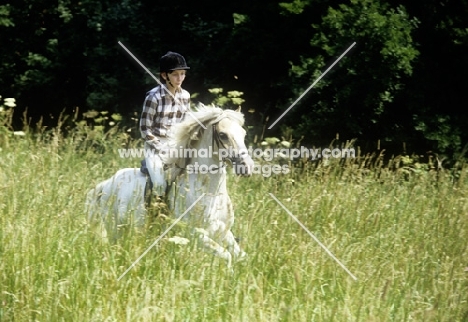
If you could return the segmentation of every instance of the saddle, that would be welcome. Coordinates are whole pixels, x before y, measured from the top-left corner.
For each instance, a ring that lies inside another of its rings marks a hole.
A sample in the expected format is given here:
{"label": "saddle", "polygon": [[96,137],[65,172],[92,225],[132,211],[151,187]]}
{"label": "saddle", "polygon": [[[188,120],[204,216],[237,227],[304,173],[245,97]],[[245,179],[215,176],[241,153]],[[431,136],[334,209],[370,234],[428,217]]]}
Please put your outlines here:
{"label": "saddle", "polygon": [[[154,186],[146,164],[146,160],[144,158],[141,162],[140,172],[146,176],[146,182],[144,194],[145,202],[148,207],[151,203],[152,194],[153,186]],[[167,202],[166,198],[170,189],[171,189],[172,184],[173,180],[170,180],[167,184],[165,194],[164,196],[157,196],[162,200],[160,201]],[[164,170],[166,171],[170,168],[169,166],[165,164],[164,166]],[[181,172],[174,172],[175,176],[176,175]]]}

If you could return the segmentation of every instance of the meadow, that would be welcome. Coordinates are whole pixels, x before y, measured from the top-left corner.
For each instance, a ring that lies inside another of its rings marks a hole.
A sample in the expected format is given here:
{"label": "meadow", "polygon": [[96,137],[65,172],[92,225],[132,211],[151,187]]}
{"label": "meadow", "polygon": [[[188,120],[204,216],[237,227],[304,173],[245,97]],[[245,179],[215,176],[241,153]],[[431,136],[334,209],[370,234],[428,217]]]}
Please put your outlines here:
{"label": "meadow", "polygon": [[[258,175],[246,178],[229,175],[229,189],[236,211],[236,220],[233,230],[249,257],[235,265],[232,274],[224,262],[196,248],[192,241],[186,245],[171,242],[170,237],[183,236],[184,228],[177,226],[122,278],[117,278],[155,241],[169,221],[157,218],[141,230],[130,229],[123,231],[121,238],[114,242],[104,242],[87,223],[84,207],[86,191],[124,167],[139,167],[139,159],[121,159],[116,150],[121,147],[140,147],[140,143],[118,127],[105,132],[81,124],[66,135],[58,128],[17,135],[5,130],[0,135],[0,321],[448,321],[468,321],[468,167],[460,162],[455,169],[432,169],[426,165],[408,162],[404,157],[383,159],[378,156],[359,156],[355,159],[328,162],[320,161],[296,167],[290,173],[265,177]],[[272,197],[270,193],[283,203],[358,279],[353,279],[304,231]]]}

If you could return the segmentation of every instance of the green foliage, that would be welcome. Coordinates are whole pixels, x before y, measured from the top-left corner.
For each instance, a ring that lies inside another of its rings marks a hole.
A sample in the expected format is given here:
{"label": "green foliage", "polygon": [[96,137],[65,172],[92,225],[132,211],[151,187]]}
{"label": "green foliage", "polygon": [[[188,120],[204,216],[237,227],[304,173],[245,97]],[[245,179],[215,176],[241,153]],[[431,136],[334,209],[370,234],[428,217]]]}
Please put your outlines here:
{"label": "green foliage", "polygon": [[246,21],[247,17],[248,16],[236,13],[233,13],[234,24],[236,25],[244,23]]}
{"label": "green foliage", "polygon": [[284,9],[285,13],[294,14],[301,14],[304,10],[305,7],[310,4],[310,1],[296,0],[292,0],[294,1],[290,3],[284,2],[280,2],[279,4],[280,8]]}
{"label": "green foliage", "polygon": [[460,129],[455,129],[451,126],[452,122],[450,122],[450,116],[444,115],[435,115],[426,121],[430,124],[426,124],[424,120],[419,119],[415,129],[424,133],[425,137],[430,140],[436,141],[438,148],[444,151],[450,149],[450,148],[458,150],[462,149],[462,143],[460,139],[461,136]]}
{"label": "green foliage", "polygon": [[10,9],[11,9],[9,4],[5,5],[1,5],[0,8],[0,27],[10,27],[14,26],[14,25],[13,21],[9,18],[10,14]]}
{"label": "green foliage", "polygon": [[[382,132],[381,124],[387,123],[386,118],[393,113],[392,102],[404,86],[404,79],[412,74],[412,63],[419,54],[410,34],[417,25],[417,20],[410,18],[403,7],[390,8],[388,4],[367,0],[354,0],[349,4],[341,4],[336,8],[330,7],[321,22],[313,25],[316,32],[311,42],[312,46],[322,49],[323,54],[303,57],[300,65],[293,64],[292,73],[302,80],[307,79],[306,84],[315,80],[326,67],[326,61],[337,58],[353,41],[357,44],[350,53],[340,61],[339,65],[316,86],[312,95],[302,101],[301,106],[291,117],[299,118],[301,113],[304,122],[299,133],[303,135],[312,129],[319,135],[326,133],[331,137],[338,131],[343,137],[365,137],[369,139],[375,139],[388,135]],[[306,107],[313,105],[313,109],[306,111]],[[389,138],[394,137],[394,133],[388,133]]]}

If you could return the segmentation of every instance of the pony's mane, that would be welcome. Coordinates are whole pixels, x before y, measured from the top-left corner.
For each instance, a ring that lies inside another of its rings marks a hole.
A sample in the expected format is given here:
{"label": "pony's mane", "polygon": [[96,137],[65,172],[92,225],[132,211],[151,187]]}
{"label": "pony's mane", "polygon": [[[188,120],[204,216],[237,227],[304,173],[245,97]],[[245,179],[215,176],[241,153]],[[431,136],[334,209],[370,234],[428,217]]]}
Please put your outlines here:
{"label": "pony's mane", "polygon": [[[222,119],[227,118],[238,123],[239,125],[244,126],[244,117],[242,113],[232,110],[227,110],[211,105],[204,105],[200,103],[197,106],[186,113],[184,121],[173,126],[169,140],[169,146],[176,149],[184,148],[191,148],[193,141],[201,139],[205,130],[201,125],[202,123],[208,132],[213,124],[218,122]],[[182,158],[167,155],[161,157],[163,157],[164,162],[170,164],[175,163],[181,166],[187,161]]]}
{"label": "pony's mane", "polygon": [[190,141],[200,139],[203,134],[205,129],[199,124],[201,123],[208,129],[210,125],[224,118],[228,118],[239,123],[242,127],[244,123],[244,116],[239,112],[232,110],[224,110],[219,107],[209,105],[209,106],[199,103],[196,108],[187,113],[186,113],[184,121],[174,126],[172,132],[170,140],[172,146],[173,145],[179,147],[181,146],[185,148],[190,146]]}

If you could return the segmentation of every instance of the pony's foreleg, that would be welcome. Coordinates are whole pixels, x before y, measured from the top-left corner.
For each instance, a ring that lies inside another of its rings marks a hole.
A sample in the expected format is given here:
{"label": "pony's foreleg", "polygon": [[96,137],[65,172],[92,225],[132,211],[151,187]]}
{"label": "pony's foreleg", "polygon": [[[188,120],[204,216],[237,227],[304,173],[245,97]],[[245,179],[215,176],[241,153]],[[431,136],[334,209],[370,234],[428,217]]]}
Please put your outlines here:
{"label": "pony's foreleg", "polygon": [[201,231],[197,229],[199,235],[198,237],[203,246],[205,251],[208,251],[221,258],[225,259],[227,262],[228,267],[230,268],[232,263],[232,257],[231,253],[212,239],[205,233],[207,232],[201,232]]}
{"label": "pony's foreleg", "polygon": [[[224,242],[229,250],[234,256],[236,260],[240,260],[244,259],[247,255],[244,251],[242,251],[230,229],[230,225],[228,226],[224,226],[224,231],[228,231],[225,234],[224,238]],[[234,218],[234,212],[231,200],[229,196],[227,196],[227,208],[228,214]],[[232,221],[231,224],[232,226]]]}

